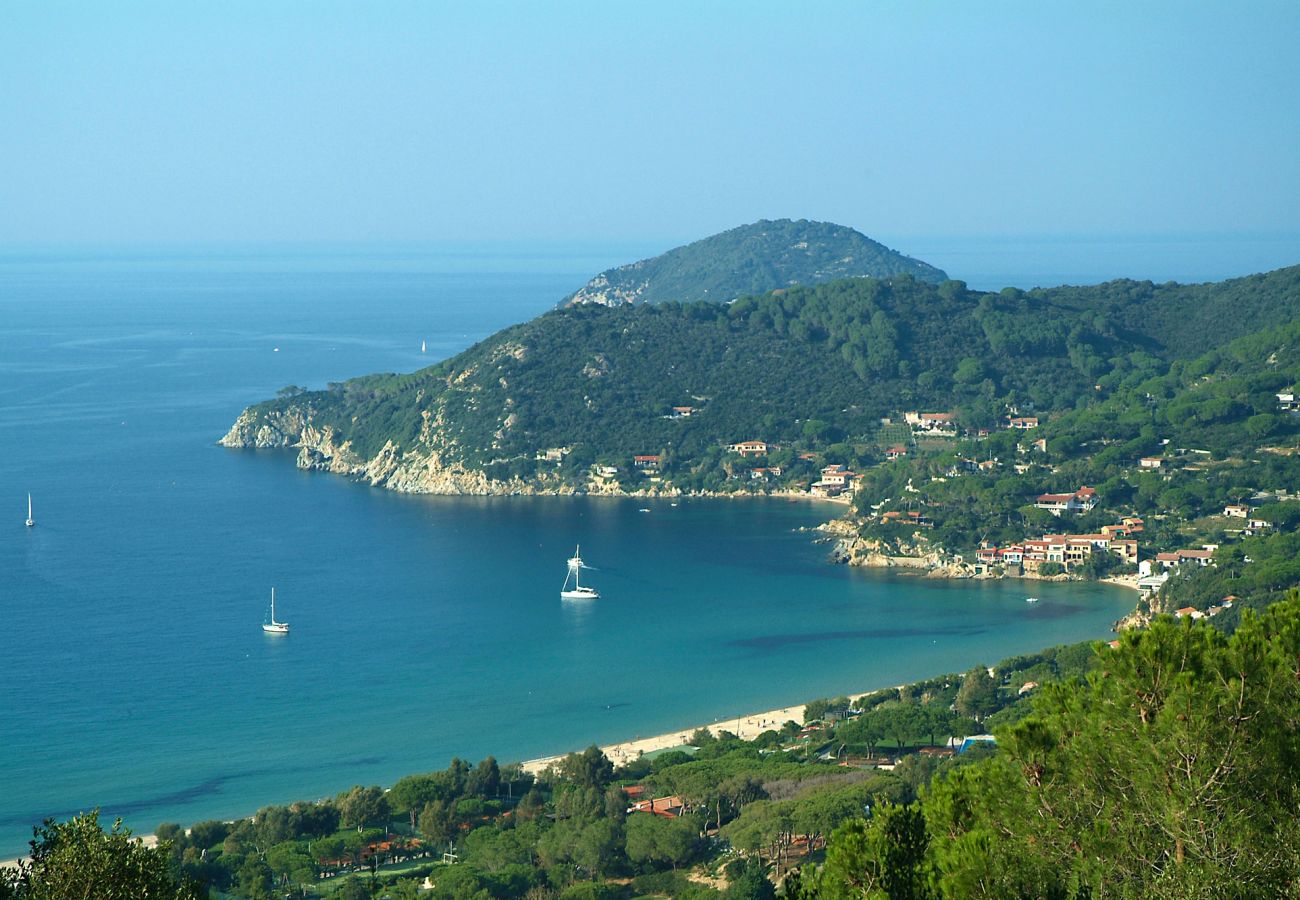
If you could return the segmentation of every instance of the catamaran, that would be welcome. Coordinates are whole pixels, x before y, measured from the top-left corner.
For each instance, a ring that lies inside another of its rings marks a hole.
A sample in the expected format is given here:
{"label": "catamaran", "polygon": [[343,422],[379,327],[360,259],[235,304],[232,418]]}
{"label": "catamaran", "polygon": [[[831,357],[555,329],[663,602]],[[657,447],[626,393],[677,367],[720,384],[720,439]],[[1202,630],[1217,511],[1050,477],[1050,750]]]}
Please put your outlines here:
{"label": "catamaran", "polygon": [[28,499],[28,514],[25,523],[27,527],[33,527],[35,523],[32,513],[32,499],[29,492]]}
{"label": "catamaran", "polygon": [[[568,571],[561,593],[561,599],[598,599],[600,595],[594,588],[581,586],[579,572],[585,566],[580,556],[580,547],[576,547],[574,556],[567,561]],[[573,581],[573,588],[569,588],[570,577]]]}
{"label": "catamaran", "polygon": [[277,622],[275,618],[275,589],[272,587],[270,614],[269,620],[263,623],[262,628],[264,632],[275,634],[285,634],[289,633],[289,627],[288,623],[282,622]]}

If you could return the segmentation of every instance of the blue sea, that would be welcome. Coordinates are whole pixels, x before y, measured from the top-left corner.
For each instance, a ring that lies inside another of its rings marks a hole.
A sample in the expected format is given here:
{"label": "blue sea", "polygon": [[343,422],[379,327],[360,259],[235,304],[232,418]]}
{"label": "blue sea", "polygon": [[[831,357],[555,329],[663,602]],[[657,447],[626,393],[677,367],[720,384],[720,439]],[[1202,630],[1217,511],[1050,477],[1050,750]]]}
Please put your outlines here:
{"label": "blue sea", "polygon": [[[243,408],[290,384],[313,387],[367,372],[414,370],[547,309],[596,271],[637,254],[625,248],[377,248],[9,251],[0,260],[0,858],[22,853],[34,822],[98,806],[142,833],[162,822],[222,818],[446,766],[452,756],[519,760],[956,670],[1060,642],[1105,637],[1134,598],[1106,585],[1034,585],[1043,602],[1029,606],[1021,583],[932,582],[835,567],[805,528],[830,518],[839,508],[793,501],[453,498],[399,495],[295,467],[290,453],[225,450],[215,444]],[[566,559],[580,542],[600,601],[561,602]],[[260,630],[272,586],[291,635],[270,637]],[[30,491],[37,526],[23,526]]]}

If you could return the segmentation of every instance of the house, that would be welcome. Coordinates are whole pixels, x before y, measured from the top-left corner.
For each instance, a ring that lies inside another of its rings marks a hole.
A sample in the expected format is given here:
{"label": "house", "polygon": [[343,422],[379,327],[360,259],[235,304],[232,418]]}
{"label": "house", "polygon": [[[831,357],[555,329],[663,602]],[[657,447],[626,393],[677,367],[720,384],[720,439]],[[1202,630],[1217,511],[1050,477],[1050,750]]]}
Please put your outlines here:
{"label": "house", "polygon": [[1276,394],[1279,406],[1282,411],[1293,411],[1300,409],[1300,405],[1297,401],[1295,392],[1293,390]]}
{"label": "house", "polygon": [[602,478],[612,478],[618,475],[619,469],[615,466],[602,465],[595,467],[595,471],[598,476]]}
{"label": "house", "polygon": [[633,459],[635,467],[646,471],[657,471],[660,465],[661,459],[659,455],[635,455]]}
{"label": "house", "polygon": [[1014,417],[1009,419],[1007,428],[1018,430],[1030,430],[1038,427],[1039,423],[1038,417]]}
{"label": "house", "polygon": [[1248,518],[1245,526],[1241,532],[1243,536],[1248,537],[1253,536],[1261,532],[1273,528],[1272,523],[1266,520],[1255,518]]}
{"label": "house", "polygon": [[1190,618],[1194,620],[1200,619],[1205,617],[1204,613],[1192,607],[1185,607],[1178,609],[1175,613],[1176,617],[1181,618]]}
{"label": "house", "polygon": [[904,416],[906,423],[916,432],[936,434],[955,434],[955,415],[951,413],[933,413],[907,412]]}
{"label": "house", "polygon": [[1156,558],[1157,562],[1166,569],[1176,568],[1186,562],[1193,562],[1202,567],[1211,565],[1213,561],[1213,550],[1207,548],[1198,549],[1181,549],[1171,552],[1162,552],[1157,554]]}
{"label": "house", "polygon": [[685,418],[690,417],[695,413],[696,409],[690,406],[675,406],[671,408],[671,418]]}
{"label": "house", "polygon": [[1141,576],[1137,583],[1139,590],[1153,593],[1159,590],[1169,578],[1169,572],[1165,571],[1161,571],[1156,573],[1148,573]]}
{"label": "house", "polygon": [[1162,467],[1164,460],[1160,457],[1143,457],[1139,459],[1139,466],[1144,469],[1159,469]]}
{"label": "house", "polygon": [[1039,686],[1037,682],[1031,681],[1027,681],[1017,691],[1018,696],[1022,696],[1031,691]]}
{"label": "house", "polygon": [[920,512],[912,511],[907,512],[897,511],[889,511],[881,515],[881,522],[885,524],[892,524],[909,525],[915,527],[928,528],[933,527],[933,522]]}
{"label": "house", "polygon": [[765,480],[769,478],[779,478],[782,473],[782,469],[778,465],[773,467],[761,467],[750,470],[750,474],[751,480]]}
{"label": "house", "polygon": [[766,455],[772,447],[764,441],[751,440],[736,443],[729,446],[729,451],[740,455],[744,457]]}
{"label": "house", "polygon": [[819,483],[826,485],[837,485],[843,487],[852,479],[856,477],[855,473],[848,470],[847,467],[841,464],[834,464],[824,467],[821,471],[821,478]]}
{"label": "house", "polygon": [[886,450],[885,455],[886,460],[893,461],[899,459],[907,454],[906,448],[902,446],[892,446]]}
{"label": "house", "polygon": [[684,803],[680,797],[675,795],[667,797],[637,801],[627,809],[627,813],[645,812],[667,818],[678,818],[684,811]]}
{"label": "house", "polygon": [[1097,505],[1096,490],[1085,485],[1072,494],[1047,494],[1041,495],[1036,499],[1035,507],[1046,510],[1058,516],[1065,512],[1085,512],[1090,511]]}
{"label": "house", "polygon": [[1226,517],[1241,518],[1245,519],[1249,517],[1250,508],[1245,504],[1229,504],[1224,507],[1223,514]]}
{"label": "house", "polygon": [[1034,441],[1031,445],[1032,449],[1042,453],[1047,453],[1047,441],[1043,437]]}

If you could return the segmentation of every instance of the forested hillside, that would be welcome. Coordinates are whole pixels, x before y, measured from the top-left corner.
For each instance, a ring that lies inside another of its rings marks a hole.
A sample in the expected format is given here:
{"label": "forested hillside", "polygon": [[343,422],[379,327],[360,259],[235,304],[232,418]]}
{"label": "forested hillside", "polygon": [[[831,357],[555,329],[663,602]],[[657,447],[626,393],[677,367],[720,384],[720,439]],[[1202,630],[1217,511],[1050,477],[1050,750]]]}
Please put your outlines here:
{"label": "forested hillside", "polygon": [[798,284],[809,285],[852,276],[890,277],[907,274],[924,281],[939,283],[947,277],[941,270],[892,250],[850,228],[823,222],[784,219],[741,226],[666,252],[659,256],[606,270],[564,300],[564,304],[609,304],[708,301],[721,302]]}
{"label": "forested hillside", "polygon": [[[881,419],[911,408],[952,411],[963,429],[998,428],[1010,409],[1032,409],[1043,418],[1067,412],[1059,432],[1083,444],[1100,427],[1108,440],[1139,434],[1156,410],[1184,430],[1194,424],[1269,415],[1225,390],[1259,397],[1287,381],[1284,365],[1249,349],[1256,345],[1292,346],[1288,334],[1265,335],[1204,356],[1236,335],[1247,335],[1291,321],[1300,295],[1300,267],[1216,284],[1189,285],[1113,282],[1089,288],[982,293],[953,280],[935,286],[910,278],[844,280],[745,298],[730,304],[672,303],[611,308],[589,305],[560,309],[501,332],[450,360],[413,374],[369,376],[251,407],[226,442],[250,446],[263,423],[274,422],[270,443],[298,444],[302,433],[285,433],[284,421],[329,432],[362,463],[391,443],[390,454],[430,453],[497,478],[529,479],[540,473],[581,486],[597,461],[630,468],[632,455],[659,455],[658,473],[669,485],[718,489],[736,471],[725,448],[738,441],[760,439],[788,451],[856,447],[852,462],[870,464],[880,443]],[[1251,424],[1260,435],[1286,424],[1266,417]],[[547,449],[563,450],[562,461],[535,458]]]}

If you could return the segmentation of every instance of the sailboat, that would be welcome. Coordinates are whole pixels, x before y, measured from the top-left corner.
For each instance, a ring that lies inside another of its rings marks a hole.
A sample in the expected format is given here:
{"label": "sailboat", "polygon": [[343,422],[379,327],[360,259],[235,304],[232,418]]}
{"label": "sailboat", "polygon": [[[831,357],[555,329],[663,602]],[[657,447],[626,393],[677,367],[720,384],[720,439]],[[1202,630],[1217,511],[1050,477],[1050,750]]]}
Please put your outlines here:
{"label": "sailboat", "polygon": [[427,349],[426,341],[422,340],[421,349],[421,353],[425,353]]}
{"label": "sailboat", "polygon": [[264,632],[274,634],[285,634],[289,633],[289,627],[288,623],[282,622],[277,622],[275,618],[275,589],[272,587],[271,598],[271,604],[269,620],[263,623],[262,628]]}
{"label": "sailboat", "polygon": [[[594,588],[581,586],[579,572],[585,566],[580,556],[580,547],[576,547],[574,556],[567,561],[568,571],[561,593],[561,599],[598,599],[600,595]],[[573,588],[569,588],[570,577],[573,581]]]}
{"label": "sailboat", "polygon": [[32,513],[32,499],[29,492],[28,499],[28,512],[25,524],[28,527],[33,527],[35,523]]}

